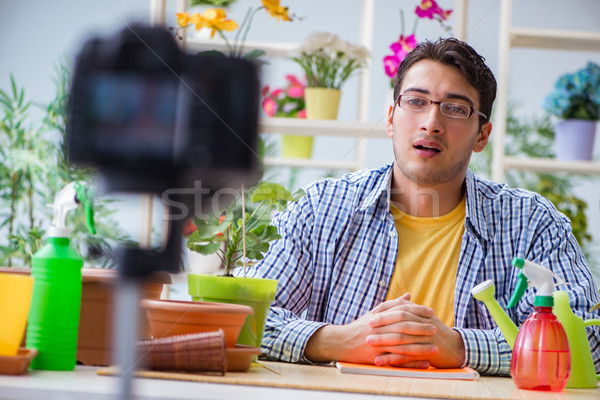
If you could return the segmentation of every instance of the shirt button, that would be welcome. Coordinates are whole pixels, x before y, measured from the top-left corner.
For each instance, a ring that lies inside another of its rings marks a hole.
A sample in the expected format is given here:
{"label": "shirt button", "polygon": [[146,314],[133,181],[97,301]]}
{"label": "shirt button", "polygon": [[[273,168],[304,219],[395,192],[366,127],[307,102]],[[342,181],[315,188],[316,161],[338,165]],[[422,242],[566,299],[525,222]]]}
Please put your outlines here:
{"label": "shirt button", "polygon": [[389,236],[392,238],[396,237],[396,233],[395,229],[391,229],[389,232]]}
{"label": "shirt button", "polygon": [[379,285],[382,287],[385,287],[386,285],[386,281],[383,279],[379,281]]}
{"label": "shirt button", "polygon": [[291,352],[289,351],[284,351],[284,356],[289,359],[291,355]]}

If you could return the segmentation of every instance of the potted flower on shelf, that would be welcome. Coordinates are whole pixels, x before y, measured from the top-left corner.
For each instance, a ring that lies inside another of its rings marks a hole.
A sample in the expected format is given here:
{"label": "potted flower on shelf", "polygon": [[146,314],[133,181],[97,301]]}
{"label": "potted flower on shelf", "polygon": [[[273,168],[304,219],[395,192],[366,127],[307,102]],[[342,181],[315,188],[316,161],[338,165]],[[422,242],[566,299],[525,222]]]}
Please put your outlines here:
{"label": "potted flower on shelf", "polygon": [[299,64],[306,76],[308,86],[305,90],[306,110],[306,118],[311,119],[336,119],[341,95],[341,87],[353,73],[366,66],[369,55],[369,51],[363,46],[354,45],[347,41],[341,40],[338,35],[322,32],[312,32],[301,45],[298,50],[298,54],[291,59]]}
{"label": "potted flower on shelf", "polygon": [[187,244],[188,249],[207,255],[217,253],[223,264],[224,276],[196,274],[188,274],[188,285],[189,293],[194,301],[220,302],[247,305],[253,308],[254,314],[247,318],[236,343],[260,347],[267,312],[275,295],[277,280],[237,277],[232,276],[234,268],[242,268],[244,272],[259,260],[263,259],[270,246],[270,242],[280,238],[276,228],[270,224],[273,214],[285,208],[289,202],[296,201],[305,193],[301,190],[292,194],[282,186],[274,183],[262,182],[248,192],[248,201],[246,201],[246,193],[242,190],[235,200],[225,211],[193,218],[194,231],[189,237]]}
{"label": "potted flower on shelf", "polygon": [[[281,6],[279,0],[261,0],[262,5],[258,7],[249,9],[240,25],[234,20],[227,19],[226,11],[222,8],[208,8],[202,13],[195,13],[191,15],[187,12],[176,14],[178,27],[175,32],[175,36],[181,39],[183,38],[180,32],[184,31],[193,26],[196,32],[205,28],[211,30],[211,39],[217,34],[224,42],[226,53],[221,51],[213,50],[201,52],[205,54],[209,53],[217,55],[253,60],[257,59],[266,53],[260,49],[254,49],[244,55],[244,52],[246,39],[254,17],[261,10],[265,10],[270,16],[275,18],[279,21],[292,21],[287,7]],[[230,41],[223,31],[231,32],[237,30],[234,40]],[[217,1],[202,1],[197,4],[213,4],[218,3]],[[231,2],[223,2],[224,7]]]}
{"label": "potted flower on shelf", "polygon": [[[288,74],[286,77],[287,83],[286,87],[273,89],[268,85],[263,88],[261,93],[263,97],[262,106],[265,113],[270,117],[302,118],[306,118],[305,101],[305,90],[306,84],[302,82],[294,75]],[[282,156],[288,158],[310,158],[312,153],[313,137],[299,137],[306,140],[296,140],[297,136],[292,136],[284,135],[282,138]]]}
{"label": "potted flower on shelf", "polygon": [[574,73],[562,75],[557,81],[553,91],[544,99],[543,109],[561,120],[555,127],[555,142],[556,158],[563,160],[591,160],[597,121],[600,119],[600,65],[589,61],[586,67]]}

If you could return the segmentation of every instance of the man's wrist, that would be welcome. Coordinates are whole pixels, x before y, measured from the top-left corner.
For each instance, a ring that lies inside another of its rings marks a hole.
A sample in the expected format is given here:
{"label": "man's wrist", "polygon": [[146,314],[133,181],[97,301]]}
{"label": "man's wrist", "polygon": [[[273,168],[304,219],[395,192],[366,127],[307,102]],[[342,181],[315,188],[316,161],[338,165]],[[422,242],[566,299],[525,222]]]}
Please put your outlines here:
{"label": "man's wrist", "polygon": [[321,363],[325,362],[336,361],[337,359],[336,349],[337,349],[340,342],[335,340],[342,326],[336,325],[324,325],[316,331],[313,334],[309,339],[304,350],[304,356],[310,361],[316,363]]}

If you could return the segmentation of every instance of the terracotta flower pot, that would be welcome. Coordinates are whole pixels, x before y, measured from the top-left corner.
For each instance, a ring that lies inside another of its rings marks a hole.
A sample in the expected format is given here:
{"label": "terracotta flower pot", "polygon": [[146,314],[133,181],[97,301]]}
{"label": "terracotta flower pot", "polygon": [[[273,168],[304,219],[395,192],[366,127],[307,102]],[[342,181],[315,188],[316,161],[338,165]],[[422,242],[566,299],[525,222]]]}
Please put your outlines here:
{"label": "terracotta flower pot", "polygon": [[145,309],[152,335],[155,339],[170,336],[194,333],[215,331],[221,328],[225,333],[226,347],[234,347],[247,316],[253,314],[252,308],[245,305],[210,303],[183,301],[143,299],[140,304]]}
{"label": "terracotta flower pot", "polygon": [[[113,344],[113,302],[116,295],[117,275],[117,270],[107,269],[83,268],[82,273],[83,280],[82,291],[82,299],[78,339],[77,360],[85,365],[110,365],[112,360]],[[142,298],[159,299],[164,285],[171,283],[170,276],[167,272],[154,275],[145,282],[142,293]],[[146,338],[151,336],[149,325],[144,312],[139,311],[139,338]]]}

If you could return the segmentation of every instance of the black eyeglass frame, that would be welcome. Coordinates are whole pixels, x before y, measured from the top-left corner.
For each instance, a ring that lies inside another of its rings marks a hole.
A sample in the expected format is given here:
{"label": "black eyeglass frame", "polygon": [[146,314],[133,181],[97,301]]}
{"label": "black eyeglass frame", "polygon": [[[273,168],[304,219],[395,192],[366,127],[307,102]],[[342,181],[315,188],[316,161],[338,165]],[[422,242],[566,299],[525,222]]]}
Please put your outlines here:
{"label": "black eyeglass frame", "polygon": [[[451,118],[460,119],[469,119],[474,113],[482,117],[486,120],[488,120],[487,116],[476,109],[472,106],[467,104],[458,103],[443,101],[436,101],[425,98],[420,96],[408,95],[399,95],[395,103],[401,108],[414,112],[426,112],[430,110],[432,105],[436,104],[440,106],[440,112],[444,115]],[[469,107],[470,111],[469,115],[464,118],[444,114],[442,104],[455,104],[463,106]],[[430,103],[427,108],[423,110],[416,110],[408,108],[403,107],[399,104],[402,97],[407,97],[421,99]]]}

